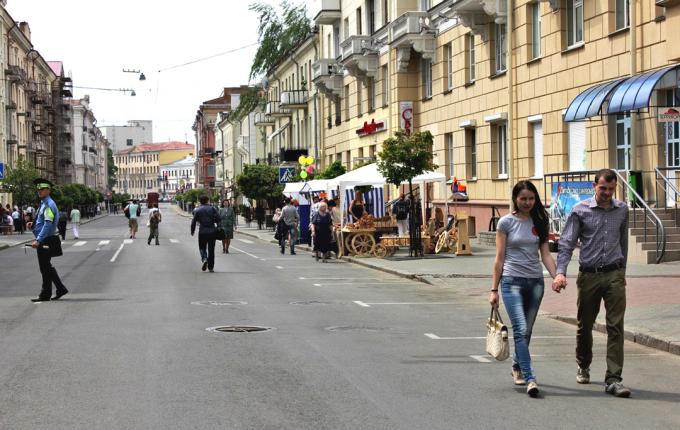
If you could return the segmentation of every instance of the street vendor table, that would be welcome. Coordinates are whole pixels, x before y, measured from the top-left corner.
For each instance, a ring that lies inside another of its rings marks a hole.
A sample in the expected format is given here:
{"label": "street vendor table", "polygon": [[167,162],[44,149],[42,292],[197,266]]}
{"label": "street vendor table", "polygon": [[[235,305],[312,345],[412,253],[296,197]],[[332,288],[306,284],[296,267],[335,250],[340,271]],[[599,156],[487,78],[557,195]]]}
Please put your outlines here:
{"label": "street vendor table", "polygon": [[[410,244],[410,236],[383,235],[380,239],[380,241],[376,246],[374,250],[374,255],[380,258],[393,255],[401,247],[409,248]],[[431,237],[426,235],[421,235],[421,241],[424,250],[429,250],[430,248]]]}
{"label": "street vendor table", "polygon": [[375,236],[375,228],[352,228],[344,227],[339,234],[337,241],[341,255],[364,256],[374,255],[376,243]]}

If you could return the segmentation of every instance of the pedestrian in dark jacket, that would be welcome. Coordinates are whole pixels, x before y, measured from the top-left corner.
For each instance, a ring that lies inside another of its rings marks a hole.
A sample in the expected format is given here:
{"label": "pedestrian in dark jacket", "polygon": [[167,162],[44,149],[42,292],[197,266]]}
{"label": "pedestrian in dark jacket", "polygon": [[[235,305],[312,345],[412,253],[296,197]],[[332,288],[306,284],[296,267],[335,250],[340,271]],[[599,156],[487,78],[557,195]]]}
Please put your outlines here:
{"label": "pedestrian in dark jacket", "polygon": [[194,235],[197,223],[199,226],[198,245],[202,263],[201,270],[204,271],[207,269],[212,273],[214,269],[215,248],[217,227],[220,221],[217,209],[209,204],[209,197],[203,194],[200,198],[201,206],[194,210],[193,218],[191,224],[191,235]]}

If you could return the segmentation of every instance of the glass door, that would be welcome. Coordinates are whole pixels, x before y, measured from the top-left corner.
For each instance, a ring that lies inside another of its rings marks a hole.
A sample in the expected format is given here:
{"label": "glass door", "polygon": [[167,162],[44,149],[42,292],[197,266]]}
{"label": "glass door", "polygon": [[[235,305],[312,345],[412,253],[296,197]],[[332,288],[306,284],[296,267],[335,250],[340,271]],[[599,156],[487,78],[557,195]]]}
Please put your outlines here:
{"label": "glass door", "polygon": [[[679,174],[680,168],[680,122],[669,122],[665,124],[665,137],[666,142],[665,151],[666,167],[671,168],[665,173],[668,180],[674,184],[677,190],[680,190]],[[676,89],[667,92],[667,106],[680,106],[680,89]],[[675,206],[675,194],[668,188],[666,192],[668,206]]]}

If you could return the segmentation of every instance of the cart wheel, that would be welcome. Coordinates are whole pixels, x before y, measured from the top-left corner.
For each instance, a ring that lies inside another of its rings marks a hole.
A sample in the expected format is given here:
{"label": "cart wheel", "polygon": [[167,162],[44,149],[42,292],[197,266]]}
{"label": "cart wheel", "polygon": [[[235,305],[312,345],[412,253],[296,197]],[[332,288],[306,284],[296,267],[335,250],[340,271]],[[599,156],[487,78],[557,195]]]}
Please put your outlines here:
{"label": "cart wheel", "polygon": [[373,253],[375,246],[375,240],[373,236],[369,234],[365,233],[359,233],[352,238],[351,246],[357,256],[365,256],[369,254]]}
{"label": "cart wheel", "polygon": [[377,244],[375,247],[374,252],[375,257],[379,258],[383,258],[388,254],[388,250],[385,246],[381,244]]}
{"label": "cart wheel", "polygon": [[444,247],[447,243],[448,236],[448,232],[443,232],[439,235],[435,248],[435,253],[438,254]]}
{"label": "cart wheel", "polygon": [[351,244],[351,241],[355,235],[347,233],[345,236],[344,247],[348,255],[352,255],[355,254],[355,253]]}

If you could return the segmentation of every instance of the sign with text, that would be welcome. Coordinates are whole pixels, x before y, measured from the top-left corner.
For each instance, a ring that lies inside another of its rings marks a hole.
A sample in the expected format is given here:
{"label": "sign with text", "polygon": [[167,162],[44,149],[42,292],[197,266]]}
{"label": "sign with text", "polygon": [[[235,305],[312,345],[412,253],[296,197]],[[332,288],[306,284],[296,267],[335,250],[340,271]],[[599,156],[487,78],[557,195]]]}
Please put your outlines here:
{"label": "sign with text", "polygon": [[551,226],[551,230],[555,232],[561,232],[564,225],[574,206],[580,202],[593,197],[594,193],[593,183],[589,181],[561,181],[552,183],[550,212]]}
{"label": "sign with text", "polygon": [[296,166],[279,166],[279,183],[297,182],[297,177],[296,179],[295,174]]}
{"label": "sign with text", "polygon": [[399,104],[399,112],[400,128],[404,131],[407,136],[410,136],[413,128],[413,101],[400,101]]}
{"label": "sign with text", "polygon": [[359,137],[371,135],[378,132],[385,131],[386,129],[386,122],[383,120],[376,121],[374,118],[370,123],[368,122],[364,122],[363,126],[355,131]]}
{"label": "sign with text", "polygon": [[680,122],[680,108],[674,107],[658,107],[658,122]]}

